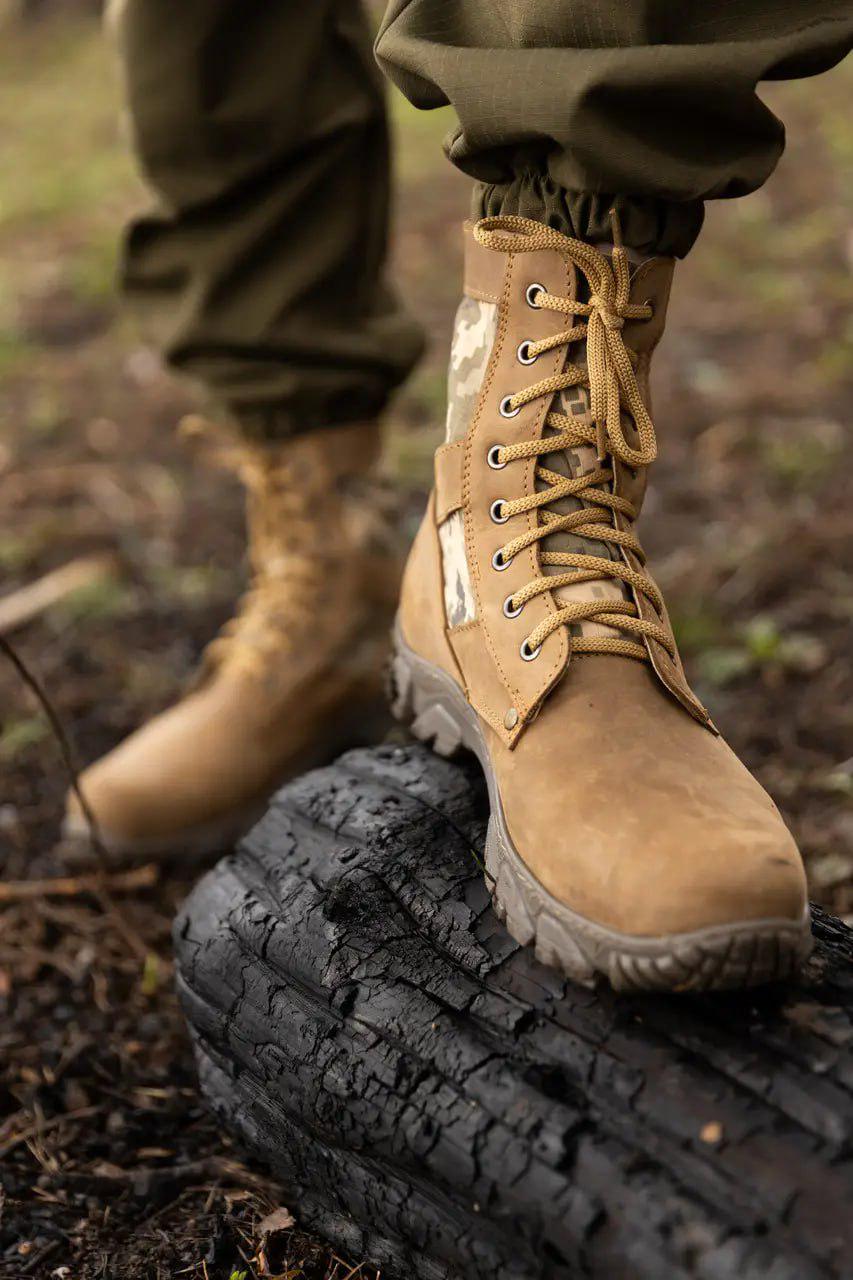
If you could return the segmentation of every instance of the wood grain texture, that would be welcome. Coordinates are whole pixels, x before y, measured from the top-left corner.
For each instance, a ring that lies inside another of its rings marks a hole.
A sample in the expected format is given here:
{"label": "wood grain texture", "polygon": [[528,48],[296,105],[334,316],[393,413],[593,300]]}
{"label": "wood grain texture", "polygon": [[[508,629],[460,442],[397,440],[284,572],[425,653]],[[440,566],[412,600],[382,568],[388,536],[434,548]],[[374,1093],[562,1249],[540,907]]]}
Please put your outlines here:
{"label": "wood grain texture", "polygon": [[179,989],[197,1052],[201,1086],[223,1121],[291,1187],[290,1206],[300,1220],[349,1254],[381,1266],[383,1278],[525,1280],[601,1277],[607,1280],[809,1280],[853,1275],[853,932],[815,911],[816,951],[797,986],[736,995],[619,997],[569,985],[509,938],[491,910],[478,862],[488,811],[477,767],[444,762],[418,746],[357,751],[285,787],[241,848],[202,879],[175,925]]}

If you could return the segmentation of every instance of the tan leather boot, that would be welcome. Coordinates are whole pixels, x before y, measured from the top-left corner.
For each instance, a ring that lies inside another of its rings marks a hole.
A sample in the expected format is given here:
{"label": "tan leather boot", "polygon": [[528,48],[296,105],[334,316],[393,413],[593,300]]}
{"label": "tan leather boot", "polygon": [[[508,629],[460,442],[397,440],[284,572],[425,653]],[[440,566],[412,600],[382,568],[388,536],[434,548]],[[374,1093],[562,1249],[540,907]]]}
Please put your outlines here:
{"label": "tan leather boot", "polygon": [[649,413],[649,360],[662,331],[674,262],[659,258],[635,263],[621,246],[596,249],[521,218],[498,218],[467,229],[464,297],[458,314],[451,361],[447,441],[435,457],[435,489],[405,572],[393,659],[394,712],[442,753],[462,745],[476,752],[487,775],[491,804],[485,862],[496,908],[517,941],[535,943],[537,956],[582,981],[605,973],[616,988],[702,988],[744,986],[788,975],[811,948],[801,856],[772,801],[723,741],[687,684],[659,589],[648,574],[634,527],[657,442]]}
{"label": "tan leather boot", "polygon": [[[188,695],[86,771],[81,783],[109,851],[120,858],[202,854],[224,848],[252,821],[277,783],[328,759],[349,744],[370,740],[383,716],[383,670],[399,580],[399,561],[378,506],[379,489],[370,474],[379,446],[375,424],[312,432],[275,447],[245,444],[229,446],[247,487],[252,585],[238,613],[207,650],[196,685]],[[69,799],[66,832],[72,836],[86,830],[74,797]]]}

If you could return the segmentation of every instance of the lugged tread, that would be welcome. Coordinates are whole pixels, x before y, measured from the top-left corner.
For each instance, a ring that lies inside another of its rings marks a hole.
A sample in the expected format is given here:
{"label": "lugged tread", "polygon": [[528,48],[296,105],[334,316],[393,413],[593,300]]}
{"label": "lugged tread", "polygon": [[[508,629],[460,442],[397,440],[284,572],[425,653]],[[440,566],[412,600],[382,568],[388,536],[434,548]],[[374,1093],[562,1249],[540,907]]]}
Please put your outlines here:
{"label": "lugged tread", "polygon": [[[447,762],[414,745],[357,752],[284,788],[240,849],[206,876],[187,901],[175,928],[179,988],[195,1044],[203,1089],[223,1119],[286,1182],[297,1218],[352,1256],[381,1265],[383,1280],[567,1280],[582,1276],[621,1280],[820,1280],[853,1276],[853,935],[839,923],[816,912],[814,955],[790,988],[725,995],[621,995],[569,983],[512,940],[492,909],[482,871],[488,806],[477,766]],[[769,964],[773,957],[743,952],[737,964]]]}

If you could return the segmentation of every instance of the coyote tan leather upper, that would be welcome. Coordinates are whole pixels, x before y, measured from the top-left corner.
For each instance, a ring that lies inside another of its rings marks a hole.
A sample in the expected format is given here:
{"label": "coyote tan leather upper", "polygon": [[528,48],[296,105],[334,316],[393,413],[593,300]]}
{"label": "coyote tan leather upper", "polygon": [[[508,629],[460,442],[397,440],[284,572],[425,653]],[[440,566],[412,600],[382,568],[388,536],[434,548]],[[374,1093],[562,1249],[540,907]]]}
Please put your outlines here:
{"label": "coyote tan leather upper", "polygon": [[[208,648],[195,686],[181,701],[148,724],[84,773],[81,784],[112,853],[150,855],[221,848],[245,826],[274,786],[286,776],[316,765],[353,740],[364,740],[381,714],[383,665],[399,577],[398,566],[370,473],[378,448],[378,429],[373,425],[313,432],[274,447],[231,442],[226,460],[236,465],[247,487],[252,586],[235,618]],[[76,801],[70,800],[68,826],[73,832],[83,825]]]}
{"label": "coyote tan leather upper", "polygon": [[[710,930],[697,966],[706,965],[709,986],[739,982],[722,950],[736,937],[732,953],[759,946],[744,924],[761,923],[761,951],[779,946],[787,964],[804,952],[805,877],[798,850],[772,801],[725,744],[686,680],[660,591],[649,574],[634,526],[658,443],[650,414],[649,363],[663,328],[674,263],[661,258],[634,263],[618,243],[601,251],[522,218],[500,218],[466,229],[465,295],[459,311],[451,359],[447,441],[436,454],[435,489],[405,572],[399,616],[397,672],[407,697],[398,700],[426,736],[465,741],[479,753],[492,785],[495,838],[515,861],[513,900],[526,920],[520,932],[535,935],[540,908],[569,931],[598,927],[628,955],[631,939],[658,940],[659,985],[675,985],[674,939]],[[758,975],[770,964],[753,959]]]}

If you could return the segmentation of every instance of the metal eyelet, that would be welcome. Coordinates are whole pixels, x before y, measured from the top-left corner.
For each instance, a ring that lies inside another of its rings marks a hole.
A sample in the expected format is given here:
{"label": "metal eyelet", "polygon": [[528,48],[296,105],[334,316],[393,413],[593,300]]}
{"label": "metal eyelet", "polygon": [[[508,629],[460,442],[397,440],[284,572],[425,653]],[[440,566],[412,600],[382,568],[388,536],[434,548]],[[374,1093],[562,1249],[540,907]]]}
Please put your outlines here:
{"label": "metal eyelet", "polygon": [[502,549],[498,548],[493,555],[491,562],[493,568],[497,571],[503,571],[508,568],[512,562],[512,558],[504,560],[502,553]]}
{"label": "metal eyelet", "polygon": [[539,293],[547,293],[545,286],[540,283],[536,282],[529,285],[525,292],[525,296],[527,305],[534,309],[541,309],[539,303],[534,300]]}
{"label": "metal eyelet", "polygon": [[523,365],[532,365],[539,357],[535,355],[530,357],[529,350],[531,344],[530,340],[525,340],[519,344],[517,351],[517,359]]}
{"label": "metal eyelet", "polygon": [[500,462],[498,459],[498,454],[502,446],[495,444],[488,449],[487,458],[487,462],[490,468],[498,470],[503,469],[507,466],[507,462]]}
{"label": "metal eyelet", "polygon": [[505,418],[513,418],[520,413],[520,406],[516,408],[512,408],[510,403],[513,398],[512,393],[502,399],[499,406],[499,413]]}
{"label": "metal eyelet", "polygon": [[509,595],[505,600],[503,604],[503,613],[506,618],[511,619],[518,617],[524,608],[524,603],[516,608],[512,608],[513,595]]}
{"label": "metal eyelet", "polygon": [[535,660],[541,652],[541,644],[532,650],[529,647],[527,639],[522,642],[519,651],[522,659],[529,662]]}
{"label": "metal eyelet", "polygon": [[497,499],[491,504],[490,511],[490,516],[493,522],[497,524],[502,524],[507,522],[510,517],[502,513],[505,499]]}

